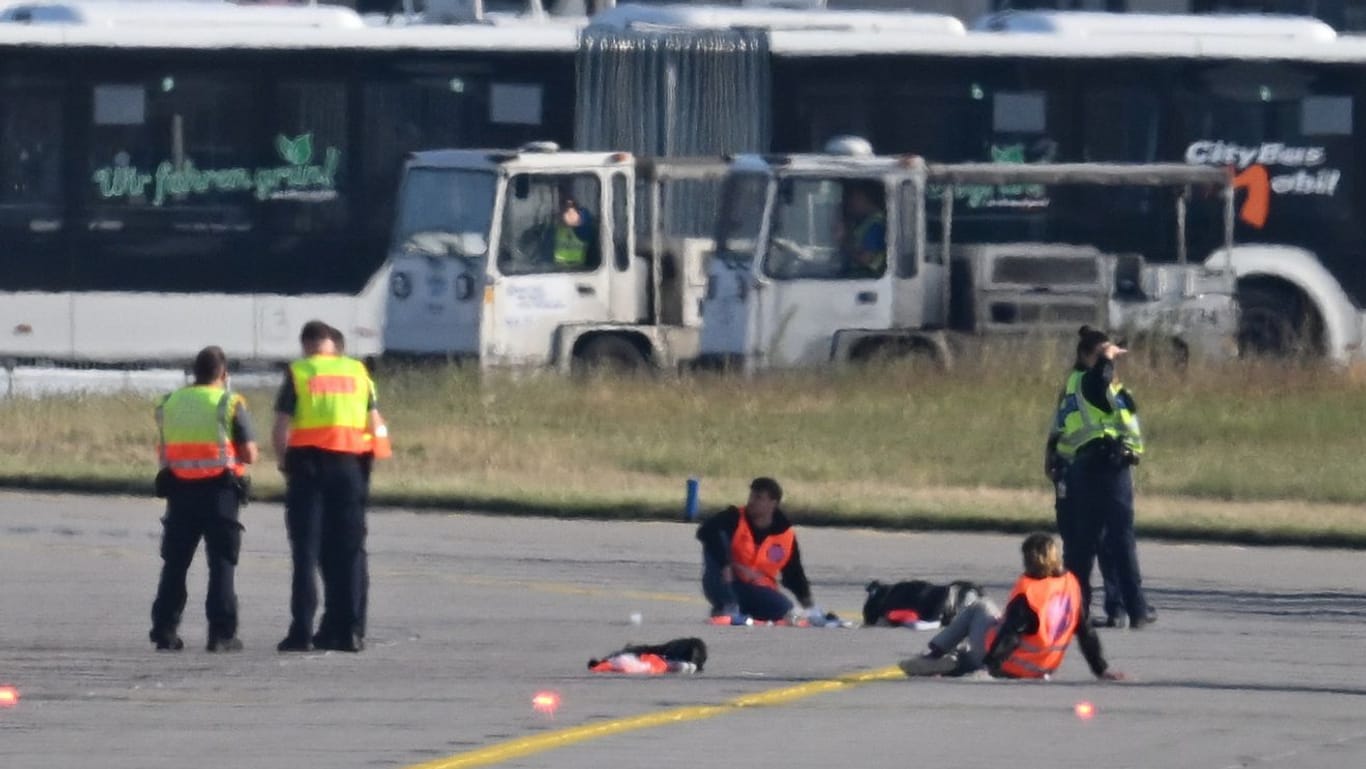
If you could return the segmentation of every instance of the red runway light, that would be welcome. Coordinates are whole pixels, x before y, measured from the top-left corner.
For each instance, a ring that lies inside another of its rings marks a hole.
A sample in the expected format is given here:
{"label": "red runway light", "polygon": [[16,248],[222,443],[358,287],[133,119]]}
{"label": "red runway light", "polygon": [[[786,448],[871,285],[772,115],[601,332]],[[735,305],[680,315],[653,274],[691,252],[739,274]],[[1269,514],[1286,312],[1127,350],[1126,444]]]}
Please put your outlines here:
{"label": "red runway light", "polygon": [[560,697],[557,693],[547,691],[543,692],[538,692],[532,699],[533,708],[538,712],[549,715],[553,715],[560,705]]}
{"label": "red runway light", "polygon": [[1084,701],[1076,704],[1074,709],[1077,717],[1083,720],[1090,720],[1095,714],[1095,709],[1091,702]]}
{"label": "red runway light", "polygon": [[11,686],[0,687],[0,708],[8,708],[16,706],[19,700],[19,694],[17,689]]}

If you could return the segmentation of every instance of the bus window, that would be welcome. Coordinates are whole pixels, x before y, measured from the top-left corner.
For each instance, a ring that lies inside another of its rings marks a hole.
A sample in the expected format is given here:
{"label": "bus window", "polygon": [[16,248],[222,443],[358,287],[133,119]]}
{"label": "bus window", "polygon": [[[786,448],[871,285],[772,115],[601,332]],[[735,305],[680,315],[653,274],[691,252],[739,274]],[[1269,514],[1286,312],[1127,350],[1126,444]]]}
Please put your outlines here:
{"label": "bus window", "polygon": [[816,83],[803,95],[806,102],[805,122],[809,126],[808,139],[812,144],[805,150],[815,152],[822,152],[827,141],[835,136],[848,135],[869,138],[873,136],[870,115],[875,98],[870,88],[861,84],[846,82],[837,83]]}
{"label": "bus window", "polygon": [[243,79],[164,72],[139,81],[97,82],[93,86],[87,189],[95,219],[92,229],[121,230],[143,226],[165,228],[169,218],[172,228],[187,231],[233,231],[251,228],[247,213],[253,194],[261,191],[257,183],[251,85]]}
{"label": "bus window", "polygon": [[1160,102],[1156,93],[1148,89],[1135,86],[1116,86],[1112,87],[1088,88],[1080,100],[1083,113],[1082,159],[1087,162],[1149,163],[1158,159]]}
{"label": "bus window", "polygon": [[1241,205],[1239,221],[1254,230],[1274,229],[1295,219],[1312,219],[1321,233],[1326,222],[1352,220],[1351,200],[1356,162],[1353,138],[1353,83],[1339,73],[1284,64],[1240,63],[1202,68],[1188,78],[1176,98],[1173,114],[1180,150],[1188,163],[1233,166],[1239,174],[1238,188],[1270,200],[1266,205]]}
{"label": "bus window", "polygon": [[367,217],[368,234],[378,239],[386,238],[392,217],[393,200],[403,159],[407,153],[419,150],[472,146],[477,140],[477,126],[473,125],[475,90],[478,83],[467,77],[439,77],[423,76],[399,81],[371,81],[362,86],[363,127],[362,132],[362,171],[368,206],[375,214]]}
{"label": "bus window", "polygon": [[63,109],[60,87],[55,83],[35,81],[7,81],[0,84],[0,228],[41,230],[56,225],[62,206],[62,190],[61,185]]}
{"label": "bus window", "polygon": [[5,245],[0,251],[0,282],[8,290],[61,288],[70,266],[64,244],[66,233],[62,176],[65,103],[61,84],[42,78],[12,78],[0,79],[0,241]]}
{"label": "bus window", "polygon": [[274,119],[269,130],[273,130],[274,153],[279,157],[297,142],[306,143],[298,151],[307,150],[309,163],[320,164],[329,171],[323,183],[312,189],[284,189],[273,192],[268,209],[272,228],[290,233],[312,233],[325,234],[346,228],[349,222],[346,171],[350,156],[347,128],[348,116],[346,88],[341,81],[298,81],[284,81],[276,87]]}
{"label": "bus window", "polygon": [[[1052,187],[1049,195],[1057,204],[1052,206],[1051,235],[1060,241],[1089,244],[1108,252],[1137,252],[1154,261],[1175,261],[1176,253],[1170,233],[1175,225],[1172,212],[1174,205],[1166,191],[1140,187],[1116,187],[1098,191],[1094,187],[1073,185]],[[1078,104],[1081,114],[1080,160],[1091,162],[1148,163],[1158,160],[1161,104],[1155,85],[1128,84],[1098,85],[1086,83]]]}

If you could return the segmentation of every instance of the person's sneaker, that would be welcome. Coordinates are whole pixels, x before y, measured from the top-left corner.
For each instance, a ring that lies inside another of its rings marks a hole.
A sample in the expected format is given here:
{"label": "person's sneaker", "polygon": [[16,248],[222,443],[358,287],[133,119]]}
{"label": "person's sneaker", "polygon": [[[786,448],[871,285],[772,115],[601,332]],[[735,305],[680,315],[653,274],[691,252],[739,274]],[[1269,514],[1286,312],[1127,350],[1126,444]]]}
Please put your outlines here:
{"label": "person's sneaker", "polygon": [[213,653],[225,653],[238,652],[243,649],[243,644],[236,636],[225,638],[210,638],[206,647],[206,651]]}
{"label": "person's sneaker", "polygon": [[1104,618],[1096,617],[1091,620],[1092,627],[1097,628],[1124,629],[1128,623],[1127,618],[1123,615],[1112,615]]}
{"label": "person's sneaker", "polygon": [[149,632],[149,638],[158,651],[179,651],[183,649],[184,645],[183,640],[174,633],[159,633],[156,631]]}
{"label": "person's sneaker", "polygon": [[903,660],[898,664],[904,674],[910,677],[949,675],[958,669],[958,660],[956,654],[947,654],[940,656],[931,656],[929,653]]}
{"label": "person's sneaker", "polygon": [[282,653],[297,652],[307,652],[312,650],[312,644],[307,637],[288,636],[277,645],[277,651]]}
{"label": "person's sneaker", "polygon": [[1154,613],[1149,613],[1146,617],[1134,619],[1131,619],[1129,623],[1129,628],[1133,630],[1140,630],[1156,622],[1157,618]]}

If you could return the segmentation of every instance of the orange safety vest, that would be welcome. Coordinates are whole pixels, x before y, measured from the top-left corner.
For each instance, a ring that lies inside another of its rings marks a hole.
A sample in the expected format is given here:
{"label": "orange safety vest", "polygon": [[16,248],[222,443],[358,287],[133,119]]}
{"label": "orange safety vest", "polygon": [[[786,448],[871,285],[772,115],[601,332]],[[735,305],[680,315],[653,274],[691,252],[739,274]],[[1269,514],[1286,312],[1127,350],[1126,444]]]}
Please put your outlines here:
{"label": "orange safety vest", "polygon": [[218,387],[195,385],[179,389],[162,399],[155,411],[160,439],[160,463],[181,480],[203,480],[220,476],[228,472],[243,476],[247,468],[238,461],[231,433],[233,415],[243,402],[242,397]]}
{"label": "orange safety vest", "polygon": [[[1011,593],[1007,603],[1022,595],[1038,617],[1038,629],[1033,633],[1022,637],[1016,650],[1001,664],[998,672],[1005,676],[1017,678],[1041,678],[1055,671],[1060,665],[1080,619],[1083,605],[1080,587],[1074,575],[1069,572],[1061,576],[1041,579],[1021,575]],[[991,649],[997,635],[997,626],[988,631],[987,648]]]}
{"label": "orange safety vest", "polygon": [[590,668],[591,673],[617,673],[653,675],[665,674],[669,672],[669,662],[661,656],[656,654],[619,654],[599,662]]}
{"label": "orange safety vest", "polygon": [[366,439],[373,385],[368,372],[360,361],[342,356],[316,355],[290,364],[290,372],[297,400],[291,424],[288,446],[292,448],[312,447],[340,453],[360,455],[373,451],[372,442]]}
{"label": "orange safety vest", "polygon": [[790,527],[784,532],[767,536],[760,542],[756,543],[746,515],[745,507],[740,507],[739,512],[739,521],[731,543],[731,558],[735,578],[746,583],[776,589],[781,571],[791,559],[795,544],[795,531]]}

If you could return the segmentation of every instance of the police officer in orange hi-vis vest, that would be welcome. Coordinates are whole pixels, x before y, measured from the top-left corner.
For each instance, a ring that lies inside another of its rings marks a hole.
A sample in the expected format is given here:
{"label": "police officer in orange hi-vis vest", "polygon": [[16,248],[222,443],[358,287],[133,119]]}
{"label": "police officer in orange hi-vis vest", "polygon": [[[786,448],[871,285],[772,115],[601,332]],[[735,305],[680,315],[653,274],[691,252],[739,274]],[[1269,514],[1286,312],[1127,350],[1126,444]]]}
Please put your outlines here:
{"label": "police officer in orange hi-vis vest", "polygon": [[200,540],[204,540],[208,574],[208,586],[205,606],[209,627],[207,649],[212,652],[238,651],[243,647],[237,637],[238,622],[234,575],[241,544],[240,507],[246,496],[245,467],[257,460],[259,453],[244,400],[227,388],[227,357],[218,346],[201,349],[193,364],[194,383],[163,398],[156,408],[160,470],[157,477],[157,495],[167,499],[161,548],[163,566],[153,607],[150,639],[158,650],[182,650],[183,643],[177,632],[187,598],[186,575]]}
{"label": "police officer in orange hi-vis vest", "polygon": [[709,518],[700,525],[696,535],[703,545],[703,592],[711,604],[712,621],[717,624],[746,624],[747,620],[774,621],[787,619],[794,609],[792,602],[778,589],[780,583],[794,594],[812,622],[822,622],[825,614],[813,604],[810,585],[802,565],[800,550],[790,522],[778,506],[782,498],[782,488],[771,477],[752,480],[747,504],[741,508],[731,507]]}
{"label": "police officer in orange hi-vis vest", "polygon": [[1003,614],[989,599],[982,598],[959,613],[951,624],[932,639],[925,654],[902,661],[899,665],[908,676],[961,675],[985,668],[992,676],[1008,678],[1048,678],[1061,664],[1070,641],[1075,637],[1094,676],[1107,680],[1121,680],[1123,675],[1109,669],[1102,652],[1099,636],[1088,620],[1086,607],[1077,578],[1063,567],[1059,544],[1050,534],[1036,533],[1026,538],[1022,546],[1024,571],[1014,586]]}
{"label": "police officer in orange hi-vis vest", "polygon": [[[272,442],[286,481],[286,522],[293,562],[290,630],[277,647],[282,653],[321,649],[356,652],[363,650],[368,584],[365,545],[366,479],[362,464],[365,454],[387,455],[387,430],[378,410],[374,385],[364,363],[338,354],[336,329],[316,319],[304,325],[300,337],[304,358],[291,363],[276,399]],[[315,635],[312,628],[317,605],[316,573],[321,570],[324,586],[324,615]]]}

